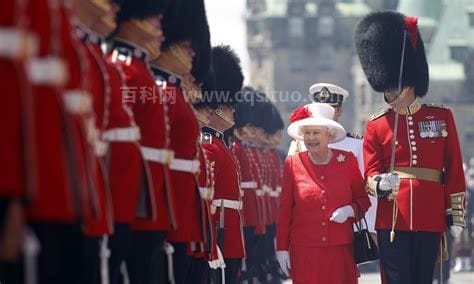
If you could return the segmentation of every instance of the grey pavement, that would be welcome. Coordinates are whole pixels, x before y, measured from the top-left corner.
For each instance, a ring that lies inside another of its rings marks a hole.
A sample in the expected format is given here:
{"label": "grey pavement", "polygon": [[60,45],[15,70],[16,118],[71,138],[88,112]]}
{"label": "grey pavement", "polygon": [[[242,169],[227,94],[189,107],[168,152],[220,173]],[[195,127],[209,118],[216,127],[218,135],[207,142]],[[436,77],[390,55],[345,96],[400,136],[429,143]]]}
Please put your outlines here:
{"label": "grey pavement", "polygon": [[[474,282],[474,272],[464,272],[460,273],[451,273],[451,278],[449,282],[444,284],[473,284]],[[363,273],[359,279],[359,284],[377,284],[381,283],[380,278],[378,273]],[[288,284],[292,283],[290,280],[289,281],[285,281],[284,284]]]}

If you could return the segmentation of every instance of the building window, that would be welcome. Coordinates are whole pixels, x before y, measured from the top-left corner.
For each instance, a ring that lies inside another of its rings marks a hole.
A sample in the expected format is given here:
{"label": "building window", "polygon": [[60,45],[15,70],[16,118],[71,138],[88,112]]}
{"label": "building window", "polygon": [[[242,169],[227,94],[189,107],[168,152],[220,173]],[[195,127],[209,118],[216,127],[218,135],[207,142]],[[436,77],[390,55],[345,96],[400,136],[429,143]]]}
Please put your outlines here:
{"label": "building window", "polygon": [[333,17],[326,16],[322,16],[319,21],[318,30],[318,34],[321,36],[331,36],[334,34],[335,26],[335,22]]}
{"label": "building window", "polygon": [[451,45],[450,48],[450,55],[453,60],[461,63],[465,62],[468,56],[468,47],[465,45]]}
{"label": "building window", "polygon": [[304,35],[304,22],[302,18],[301,18],[291,17],[293,18],[289,18],[289,33],[290,37],[295,38],[302,38]]}
{"label": "building window", "polygon": [[469,13],[468,11],[469,23],[470,27],[473,27],[474,29],[474,11],[470,11]]}
{"label": "building window", "polygon": [[333,59],[333,55],[331,50],[327,48],[321,48],[320,51],[318,60],[319,62],[319,69],[322,71],[330,71],[334,70],[334,65],[335,63]]}
{"label": "building window", "polygon": [[291,50],[289,54],[289,65],[290,71],[294,72],[298,72],[303,70],[304,68],[304,53],[300,50]]}

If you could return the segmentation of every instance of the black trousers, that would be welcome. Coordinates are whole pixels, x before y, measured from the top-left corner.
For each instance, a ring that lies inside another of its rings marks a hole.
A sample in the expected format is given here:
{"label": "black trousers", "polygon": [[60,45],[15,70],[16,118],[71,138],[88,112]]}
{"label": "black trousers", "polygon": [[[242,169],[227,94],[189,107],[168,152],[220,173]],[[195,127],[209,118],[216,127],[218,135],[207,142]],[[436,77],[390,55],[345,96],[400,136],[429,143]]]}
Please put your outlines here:
{"label": "black trousers", "polygon": [[395,231],[395,238],[392,244],[390,241],[390,230],[379,230],[377,233],[381,259],[381,264],[385,273],[387,284],[432,284],[434,267],[440,244],[440,239],[441,233],[417,231],[418,232]]}
{"label": "black trousers", "polygon": [[258,261],[257,260],[258,256],[257,245],[257,238],[255,234],[255,227],[244,227],[244,234],[246,254],[246,260],[245,258],[246,266],[246,270],[244,274],[244,280],[248,279],[252,277],[256,276],[256,271]]}
{"label": "black trousers", "polygon": [[123,261],[127,259],[130,253],[131,248],[132,232],[128,223],[114,223],[114,233],[109,237],[108,246],[111,253],[109,260],[109,278],[110,284],[119,284],[121,280],[120,271],[120,267]]}
{"label": "black trousers", "polygon": [[237,279],[239,271],[241,267],[242,259],[238,258],[225,258],[224,260],[226,265],[225,272],[225,283],[228,284],[234,284],[238,283],[238,279]]}
{"label": "black trousers", "polygon": [[158,282],[157,276],[155,272],[158,266],[158,250],[161,250],[167,233],[163,231],[132,231],[131,238],[132,244],[130,253],[126,260],[127,268],[131,284],[154,284]]}
{"label": "black trousers", "polygon": [[207,261],[203,258],[192,258],[191,262],[190,271],[187,278],[188,283],[200,283],[204,284],[211,283],[211,281],[209,273],[209,266]]}
{"label": "black trousers", "polygon": [[[19,284],[23,283],[23,276],[22,278],[23,270],[23,264],[20,255],[18,261],[8,261],[0,260],[0,283],[8,283]],[[0,242],[2,236],[4,233],[4,229],[5,219],[11,200],[7,198],[0,198]]]}
{"label": "black trousers", "polygon": [[42,222],[30,223],[31,227],[39,241],[41,248],[39,253],[37,262],[38,278],[39,284],[82,283],[82,265],[83,245],[84,237],[81,230],[80,225],[74,224],[61,224]]}
{"label": "black trousers", "polygon": [[192,261],[192,257],[187,254],[187,247],[188,243],[171,243],[174,249],[173,260],[173,266],[175,283],[178,284],[193,283],[197,282],[189,282],[191,281],[190,277]]}
{"label": "black trousers", "polygon": [[102,237],[84,237],[83,249],[82,270],[82,283],[101,284],[101,277],[100,248]]}

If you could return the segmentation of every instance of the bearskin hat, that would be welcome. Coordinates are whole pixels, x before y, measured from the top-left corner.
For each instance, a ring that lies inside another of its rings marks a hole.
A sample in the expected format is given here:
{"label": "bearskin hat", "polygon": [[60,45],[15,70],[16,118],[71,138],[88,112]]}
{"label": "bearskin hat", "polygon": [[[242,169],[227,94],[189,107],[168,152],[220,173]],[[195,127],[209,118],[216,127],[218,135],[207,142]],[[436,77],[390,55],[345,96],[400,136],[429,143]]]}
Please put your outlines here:
{"label": "bearskin hat", "polygon": [[371,13],[360,21],[356,29],[354,38],[355,42],[355,46],[364,72],[370,84],[375,91],[382,92],[398,88],[399,75],[404,36],[406,30],[405,52],[402,80],[402,88],[410,86],[415,88],[415,95],[419,97],[426,95],[428,88],[429,81],[428,66],[423,42],[418,29],[416,18],[411,17],[407,17],[397,12],[389,11]]}
{"label": "bearskin hat", "polygon": [[168,7],[170,0],[122,0],[120,9],[117,15],[118,24],[132,19],[145,19],[153,16],[160,15],[164,15]]}
{"label": "bearskin hat", "polygon": [[195,27],[199,27],[198,28],[195,35],[191,40],[191,44],[193,49],[195,53],[193,60],[193,64],[191,72],[194,77],[199,83],[203,83],[209,75],[209,71],[211,62],[211,49],[210,32],[205,9],[203,0],[200,0],[195,2],[201,2],[200,9],[195,12],[200,16]]}
{"label": "bearskin hat", "polygon": [[240,60],[233,50],[228,46],[222,45],[211,48],[211,66],[209,74],[202,87],[202,95],[203,97],[200,103],[196,104],[196,107],[208,106],[212,108],[222,104],[236,106],[243,82],[243,75],[240,64]]}

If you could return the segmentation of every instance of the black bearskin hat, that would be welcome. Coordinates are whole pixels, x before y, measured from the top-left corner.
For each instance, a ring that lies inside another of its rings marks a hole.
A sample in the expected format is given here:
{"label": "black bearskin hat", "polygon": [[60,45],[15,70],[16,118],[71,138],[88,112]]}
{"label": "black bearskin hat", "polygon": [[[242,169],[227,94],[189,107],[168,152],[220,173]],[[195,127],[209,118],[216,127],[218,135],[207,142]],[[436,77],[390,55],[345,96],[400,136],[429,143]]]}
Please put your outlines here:
{"label": "black bearskin hat", "polygon": [[211,68],[202,88],[202,101],[195,105],[198,108],[208,106],[212,108],[222,104],[236,106],[243,82],[243,75],[240,64],[240,59],[229,46],[220,45],[212,48],[211,53]]}
{"label": "black bearskin hat", "polygon": [[133,19],[145,19],[154,16],[160,15],[164,15],[167,9],[170,0],[121,0],[121,6],[119,11],[117,15],[118,24]]}
{"label": "black bearskin hat", "polygon": [[398,79],[399,77],[404,31],[406,31],[405,53],[402,81],[402,88],[410,86],[415,87],[415,96],[422,97],[427,94],[429,81],[428,66],[423,43],[417,25],[417,19],[412,17],[407,17],[397,12],[389,11],[385,12],[378,12],[370,14],[361,20],[356,29],[354,38],[355,42],[355,46],[364,72],[370,84],[375,91],[380,92],[391,90],[398,89]]}
{"label": "black bearskin hat", "polygon": [[193,64],[191,72],[194,77],[199,83],[203,83],[209,75],[209,71],[211,62],[211,49],[210,32],[205,9],[204,2],[201,0],[195,2],[201,2],[201,4],[197,7],[201,9],[195,11],[199,16],[196,26],[197,28],[193,38],[191,40],[191,44],[195,55],[193,59]]}

